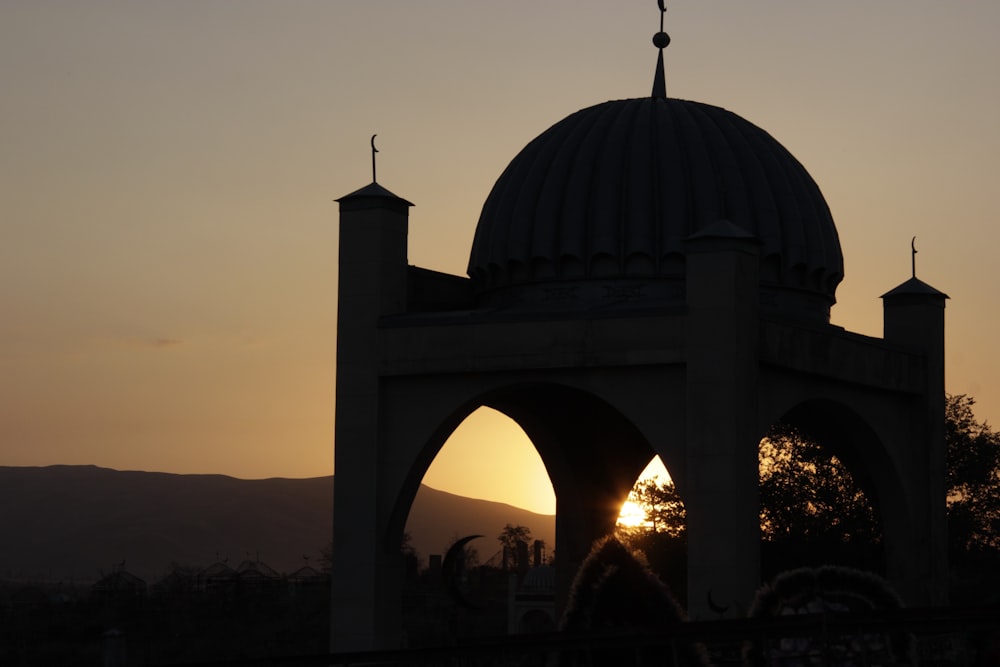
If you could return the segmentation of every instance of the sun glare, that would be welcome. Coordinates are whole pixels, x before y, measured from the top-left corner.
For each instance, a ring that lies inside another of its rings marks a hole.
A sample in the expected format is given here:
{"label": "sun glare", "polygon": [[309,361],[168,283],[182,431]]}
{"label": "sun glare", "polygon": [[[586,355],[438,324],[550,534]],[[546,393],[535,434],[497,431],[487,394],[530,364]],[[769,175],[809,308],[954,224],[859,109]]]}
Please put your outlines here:
{"label": "sun glare", "polygon": [[639,505],[631,501],[626,501],[623,505],[617,521],[618,525],[626,527],[639,527],[648,523],[644,509]]}
{"label": "sun glare", "polygon": [[[645,510],[637,503],[627,500],[622,506],[617,523],[620,526],[631,528],[645,526],[651,524],[646,518]],[[639,476],[635,484],[652,479],[660,483],[667,482],[672,479],[659,456],[655,456]]]}

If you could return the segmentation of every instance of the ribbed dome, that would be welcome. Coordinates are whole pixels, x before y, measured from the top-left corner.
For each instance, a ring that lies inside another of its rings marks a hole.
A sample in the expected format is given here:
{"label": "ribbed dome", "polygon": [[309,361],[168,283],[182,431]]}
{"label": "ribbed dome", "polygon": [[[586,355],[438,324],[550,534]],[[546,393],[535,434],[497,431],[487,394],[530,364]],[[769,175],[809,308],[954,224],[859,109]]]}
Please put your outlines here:
{"label": "ribbed dome", "polygon": [[652,97],[608,102],[576,112],[545,131],[518,154],[497,181],[482,210],[470,256],[469,271],[483,303],[514,303],[539,296],[537,288],[593,292],[595,281],[605,285],[642,284],[642,294],[661,302],[683,299],[684,238],[726,219],[760,240],[762,309],[779,314],[827,319],[843,274],[843,259],[834,222],[820,190],[801,164],[765,131],[727,110],[691,101]]}

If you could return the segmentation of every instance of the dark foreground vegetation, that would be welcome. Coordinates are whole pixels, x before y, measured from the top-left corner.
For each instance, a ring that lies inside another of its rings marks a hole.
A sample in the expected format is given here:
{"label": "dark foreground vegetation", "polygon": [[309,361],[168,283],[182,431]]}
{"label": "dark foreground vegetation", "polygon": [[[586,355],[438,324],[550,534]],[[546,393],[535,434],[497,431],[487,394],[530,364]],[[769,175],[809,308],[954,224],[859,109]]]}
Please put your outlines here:
{"label": "dark foreground vegetation", "polygon": [[[871,609],[846,615],[832,608],[791,615],[760,614],[749,618],[675,623],[682,611],[665,586],[650,581],[642,559],[625,565],[621,577],[605,577],[600,570],[619,568],[617,561],[628,551],[615,547],[598,556],[578,585],[586,589],[598,580],[620,586],[616,592],[576,591],[579,606],[567,615],[574,620],[557,631],[534,634],[505,635],[507,583],[512,575],[490,564],[474,566],[465,591],[473,607],[465,606],[424,571],[410,581],[404,609],[410,631],[426,631],[426,637],[411,636],[408,650],[328,655],[328,583],[305,587],[288,584],[261,589],[150,591],[144,596],[110,596],[65,588],[35,589],[32,596],[23,588],[12,601],[10,589],[3,589],[1,666],[108,665],[153,666],[196,665],[320,667],[333,664],[477,666],[674,665],[761,665],[908,664],[976,667],[1000,664],[1000,606],[955,606],[945,609]],[[916,662],[887,660],[889,648],[900,653]],[[892,637],[903,637],[902,649],[891,644]],[[841,661],[850,646],[861,647]],[[646,591],[629,590],[636,583]]]}
{"label": "dark foreground vegetation", "polygon": [[0,665],[13,667],[75,665],[99,666],[180,664],[200,661],[258,658],[269,656],[314,654],[328,650],[329,606],[329,577],[321,576],[305,582],[280,578],[253,581],[233,579],[212,581],[184,571],[149,590],[129,585],[129,578],[112,575],[103,581],[110,585],[76,586],[61,584],[0,584]]}

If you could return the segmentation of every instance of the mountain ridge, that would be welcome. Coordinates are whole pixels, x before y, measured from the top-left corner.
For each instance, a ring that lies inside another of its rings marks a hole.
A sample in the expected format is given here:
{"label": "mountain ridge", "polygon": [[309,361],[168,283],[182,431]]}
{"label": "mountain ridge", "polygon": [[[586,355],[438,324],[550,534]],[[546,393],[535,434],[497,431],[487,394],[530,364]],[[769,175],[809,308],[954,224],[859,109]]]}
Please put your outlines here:
{"label": "mountain ridge", "polygon": [[[334,476],[294,479],[278,477],[258,480],[244,480],[220,474],[185,474],[117,470],[91,465],[54,465],[34,467],[0,467],[0,578],[93,581],[124,561],[125,569],[151,583],[166,575],[174,564],[203,567],[224,559],[234,564],[244,560],[260,560],[280,572],[292,572],[307,563],[318,567],[321,551],[331,540]],[[487,536],[476,543],[484,560],[499,548],[492,540],[507,523],[529,526],[534,536],[551,546],[554,541],[554,517],[491,501],[467,498],[422,485],[412,505],[407,525],[411,543],[421,557],[443,552],[456,537],[474,534]]]}

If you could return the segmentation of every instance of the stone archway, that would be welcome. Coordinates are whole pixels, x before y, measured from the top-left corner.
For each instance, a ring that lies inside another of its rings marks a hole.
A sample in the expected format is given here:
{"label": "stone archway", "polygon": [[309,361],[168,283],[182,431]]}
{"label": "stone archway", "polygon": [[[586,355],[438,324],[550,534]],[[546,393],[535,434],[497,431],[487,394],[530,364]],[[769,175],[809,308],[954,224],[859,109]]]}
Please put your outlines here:
{"label": "stone archway", "polygon": [[488,406],[511,418],[527,435],[546,468],[556,499],[556,587],[558,607],[564,602],[574,573],[595,540],[613,532],[621,505],[627,497],[637,477],[656,453],[638,426],[605,399],[590,392],[566,384],[550,382],[500,383],[470,400],[461,400],[468,389],[464,381],[428,393],[423,386],[399,387],[384,393],[385,406],[396,416],[383,429],[381,440],[384,459],[395,462],[382,468],[384,491],[376,504],[391,507],[380,540],[389,554],[398,544],[419,485],[438,452],[459,423],[480,406]]}
{"label": "stone archway", "polygon": [[[810,423],[798,418],[794,409],[773,425],[759,445],[759,461],[762,539],[761,550],[762,577],[768,581],[786,570],[809,566],[838,565],[886,574],[882,521],[877,492],[882,475],[872,475],[861,457],[855,454],[882,448],[876,437],[874,443],[855,432],[845,442],[826,437]],[[837,413],[847,409],[843,406],[833,406],[841,410],[820,410],[816,415],[821,425],[833,421],[838,427],[846,423]]]}
{"label": "stone archway", "polygon": [[809,439],[820,444],[843,463],[872,505],[882,531],[882,548],[887,577],[904,599],[912,603],[925,604],[941,595],[939,570],[944,548],[944,532],[934,527],[943,520],[943,478],[934,474],[943,464],[943,450],[936,447],[933,430],[924,430],[926,407],[906,394],[880,393],[841,387],[836,391],[816,392],[820,395],[799,399],[784,410],[780,420],[794,427]]}
{"label": "stone archway", "polygon": [[810,439],[821,444],[844,463],[881,516],[883,528],[891,533],[901,530],[909,521],[906,491],[902,483],[900,471],[888,447],[871,424],[859,413],[847,405],[828,399],[810,399],[797,404],[783,416],[781,420],[793,426]]}
{"label": "stone archway", "polygon": [[586,556],[595,540],[613,532],[622,503],[626,500],[636,478],[656,452],[636,426],[607,402],[579,389],[542,384],[515,386],[487,397],[486,403],[508,415],[524,429],[540,454],[548,472],[556,496],[557,606],[561,607],[576,569]]}

